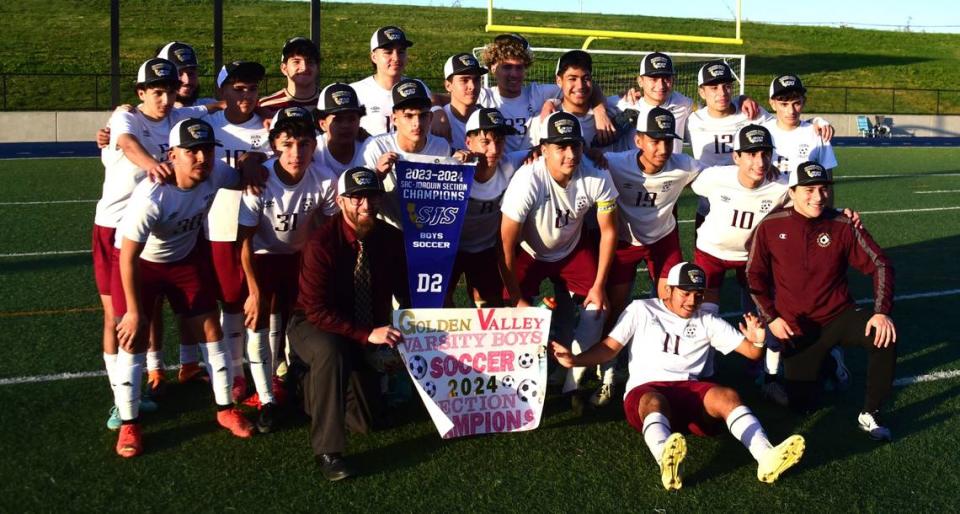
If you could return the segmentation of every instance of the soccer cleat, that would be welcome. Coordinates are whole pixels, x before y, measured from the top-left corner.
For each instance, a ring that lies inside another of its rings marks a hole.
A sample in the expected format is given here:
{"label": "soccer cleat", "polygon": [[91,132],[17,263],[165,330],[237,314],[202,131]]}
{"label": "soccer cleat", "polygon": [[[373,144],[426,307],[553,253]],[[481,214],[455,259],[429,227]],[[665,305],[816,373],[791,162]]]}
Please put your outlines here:
{"label": "soccer cleat", "polygon": [[672,433],[664,443],[661,455],[660,462],[661,478],[662,484],[666,490],[678,490],[682,487],[681,470],[681,464],[686,455],[687,448],[685,439],[683,435],[679,433]]}
{"label": "soccer cleat", "polygon": [[132,424],[123,424],[120,428],[116,449],[117,454],[125,458],[132,458],[142,453],[142,446],[140,425],[137,422]]}
{"label": "soccer cleat", "polygon": [[118,408],[115,405],[111,407],[109,416],[106,425],[109,430],[114,431],[119,430],[122,424],[122,420],[120,416]]}
{"label": "soccer cleat", "polygon": [[758,464],[757,476],[760,481],[766,483],[772,483],[776,481],[784,471],[798,463],[803,454],[805,447],[805,439],[800,435],[795,434],[789,437],[778,445],[768,450],[760,460]]}
{"label": "soccer cleat", "polygon": [[603,383],[591,396],[589,400],[592,405],[596,407],[600,407],[608,405],[612,400],[614,396],[614,385],[611,383]]}
{"label": "soccer cleat", "polygon": [[831,349],[830,354],[833,358],[836,366],[835,373],[836,386],[838,390],[843,391],[848,389],[850,384],[850,373],[844,361],[844,353],[841,347],[837,346]]}
{"label": "soccer cleat", "polygon": [[165,374],[163,370],[148,370],[147,385],[147,389],[152,398],[160,398],[165,393],[167,384]]}
{"label": "soccer cleat", "polygon": [[861,412],[858,417],[859,428],[863,431],[869,434],[872,439],[880,441],[892,441],[892,434],[888,427],[883,426],[877,411],[871,412]]}
{"label": "soccer cleat", "polygon": [[268,403],[261,405],[256,423],[256,427],[259,432],[263,434],[271,432],[274,428],[276,424],[276,419],[277,409],[275,403]]}
{"label": "soccer cleat", "polygon": [[767,382],[760,387],[762,396],[783,407],[787,407],[789,403],[789,398],[783,386],[778,382]]}
{"label": "soccer cleat", "polygon": [[250,438],[253,434],[253,425],[243,415],[238,409],[232,407],[224,410],[217,411],[217,420],[220,425],[229,430],[234,435],[241,438]]}
{"label": "soccer cleat", "polygon": [[178,382],[182,384],[196,380],[200,380],[204,381],[208,380],[203,369],[199,363],[186,363],[181,365],[178,374]]}
{"label": "soccer cleat", "polygon": [[234,403],[240,403],[247,395],[247,382],[245,376],[238,376],[234,378],[233,384],[231,390],[231,397]]}

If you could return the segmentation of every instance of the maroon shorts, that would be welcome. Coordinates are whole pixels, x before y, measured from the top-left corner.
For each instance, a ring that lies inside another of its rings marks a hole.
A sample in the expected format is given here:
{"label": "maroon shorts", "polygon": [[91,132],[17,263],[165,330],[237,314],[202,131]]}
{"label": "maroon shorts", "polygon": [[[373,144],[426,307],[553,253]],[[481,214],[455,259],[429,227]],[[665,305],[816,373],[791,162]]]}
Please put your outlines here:
{"label": "maroon shorts", "polygon": [[92,254],[95,280],[99,294],[106,296],[111,295],[111,289],[112,267],[119,254],[119,250],[115,248],[115,237],[116,229],[101,226],[94,224],[92,235]]}
{"label": "maroon shorts", "polygon": [[245,277],[240,259],[240,243],[232,242],[207,241],[202,235],[198,242],[206,251],[216,278],[217,286],[216,294],[218,299],[226,303],[239,303],[244,301],[246,297]]}
{"label": "maroon shorts", "polygon": [[664,397],[669,405],[670,413],[669,419],[672,430],[702,436],[711,436],[720,433],[723,428],[723,423],[709,416],[706,412],[704,406],[704,399],[709,390],[718,385],[705,381],[689,380],[685,381],[653,382],[644,383],[630,390],[623,402],[627,422],[638,432],[643,433],[643,421],[639,414],[639,405],[641,397],[648,393],[659,393]]}
{"label": "maroon shorts", "polygon": [[497,250],[495,246],[475,253],[458,252],[453,267],[449,283],[451,286],[448,295],[452,303],[453,291],[461,276],[465,274],[468,290],[468,296],[475,289],[488,307],[497,307],[503,305],[503,292],[504,288],[499,269]]}
{"label": "maroon shorts", "polygon": [[[177,314],[186,317],[198,315],[216,310],[215,282],[206,260],[195,248],[192,253],[182,260],[170,263],[155,263],[138,258],[140,289],[140,305],[145,311],[143,315],[148,318],[152,314],[154,306],[161,295],[166,297],[173,311]],[[118,259],[112,270],[111,294],[115,317],[121,317],[128,311],[120,274]]]}
{"label": "maroon shorts", "polygon": [[569,255],[558,261],[552,262],[536,260],[520,247],[516,248],[515,271],[522,294],[528,298],[536,297],[539,293],[541,283],[548,278],[559,279],[565,282],[569,291],[575,294],[586,296],[595,281],[598,264],[598,254],[597,242],[583,234],[580,241]]}
{"label": "maroon shorts", "polygon": [[615,285],[630,283],[634,280],[638,264],[646,260],[651,281],[655,281],[659,278],[665,277],[674,265],[684,261],[680,247],[678,227],[671,232],[659,240],[649,245],[636,246],[628,242],[619,241],[614,257],[612,266],[608,279],[609,283]]}
{"label": "maroon shorts", "polygon": [[726,271],[732,269],[736,270],[736,277],[741,287],[747,288],[747,283],[745,271],[747,261],[731,261],[720,259],[698,249],[696,249],[694,262],[704,270],[706,277],[706,287],[709,289],[719,289],[722,285]]}
{"label": "maroon shorts", "polygon": [[253,263],[259,287],[263,298],[268,298],[275,296],[277,302],[286,302],[286,308],[291,308],[297,297],[298,290],[301,255],[299,252],[291,254],[253,254]]}

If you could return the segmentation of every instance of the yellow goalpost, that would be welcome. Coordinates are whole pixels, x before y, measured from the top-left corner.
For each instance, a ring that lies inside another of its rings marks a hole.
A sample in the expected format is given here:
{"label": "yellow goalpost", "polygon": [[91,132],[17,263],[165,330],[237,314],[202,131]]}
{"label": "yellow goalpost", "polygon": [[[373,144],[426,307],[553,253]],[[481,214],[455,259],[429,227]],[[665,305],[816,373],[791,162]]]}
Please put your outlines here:
{"label": "yellow goalpost", "polygon": [[689,35],[620,31],[550,27],[542,27],[518,25],[503,25],[495,24],[493,20],[494,0],[488,0],[488,10],[487,23],[485,28],[486,32],[508,32],[576,36],[582,36],[587,38],[583,45],[585,50],[593,40],[598,39],[618,38],[671,41],[701,43],[742,45],[743,41],[741,37],[741,0],[736,0],[736,21],[735,36],[731,38]]}

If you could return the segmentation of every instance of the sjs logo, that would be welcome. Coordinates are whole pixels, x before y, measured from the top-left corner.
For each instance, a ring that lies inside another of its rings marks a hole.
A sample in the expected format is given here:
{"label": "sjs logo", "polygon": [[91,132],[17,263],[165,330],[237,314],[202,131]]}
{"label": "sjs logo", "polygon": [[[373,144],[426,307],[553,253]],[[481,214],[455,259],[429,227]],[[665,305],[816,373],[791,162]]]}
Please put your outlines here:
{"label": "sjs logo", "polygon": [[407,208],[408,214],[415,225],[420,229],[424,226],[451,225],[455,222],[460,211],[460,207],[451,207],[421,206],[418,210],[413,203],[408,203]]}

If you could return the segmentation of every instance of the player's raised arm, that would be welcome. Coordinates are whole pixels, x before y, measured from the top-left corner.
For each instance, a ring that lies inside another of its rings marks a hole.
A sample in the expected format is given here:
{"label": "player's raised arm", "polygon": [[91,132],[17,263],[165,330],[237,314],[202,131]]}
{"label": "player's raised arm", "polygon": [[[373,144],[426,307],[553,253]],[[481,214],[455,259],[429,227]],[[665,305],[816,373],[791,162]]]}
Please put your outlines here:
{"label": "player's raised arm", "polygon": [[567,368],[596,366],[609,361],[618,355],[624,345],[611,337],[607,337],[601,341],[582,353],[574,355],[571,351],[556,341],[551,341],[550,348],[552,354],[559,364]]}

